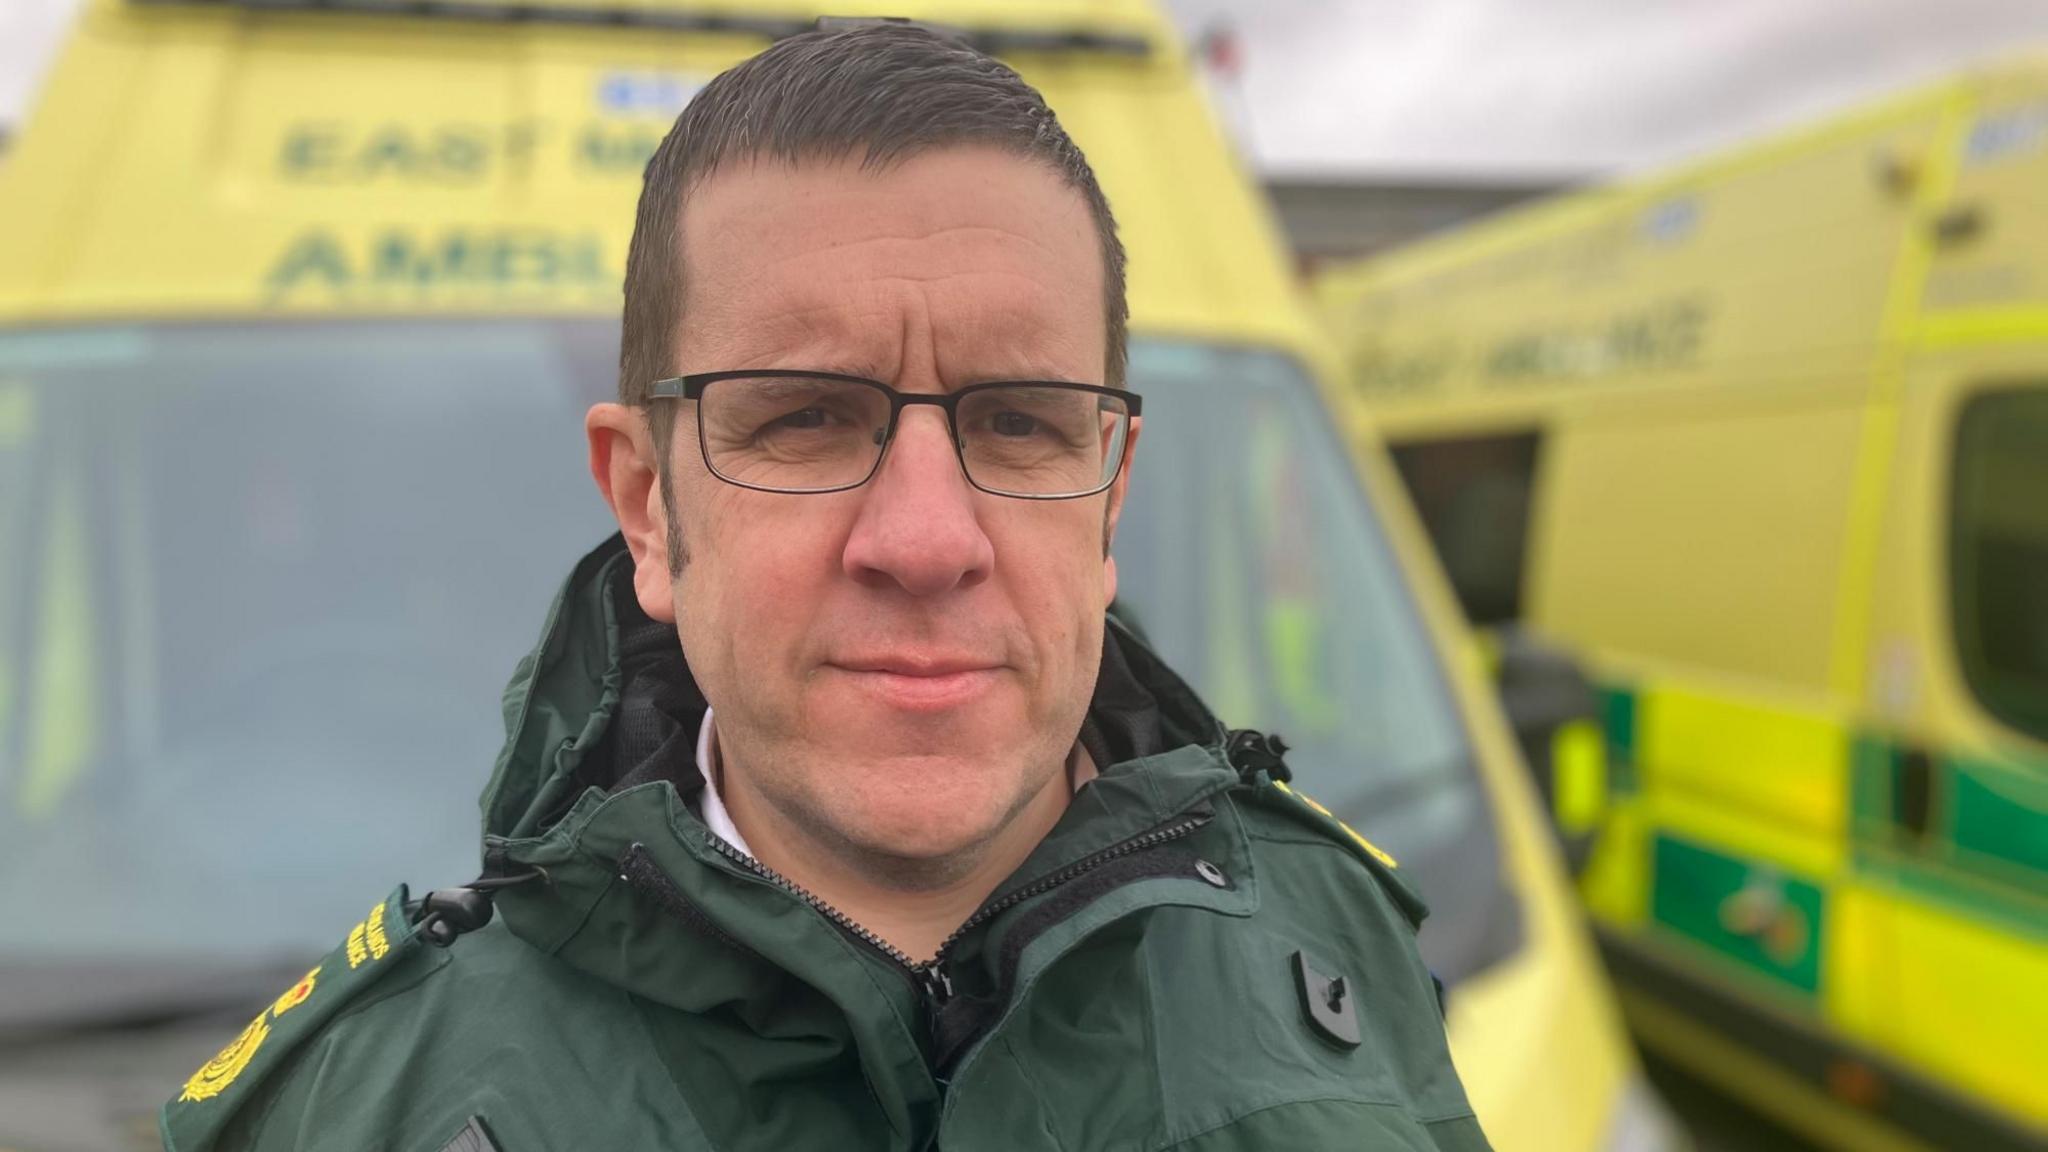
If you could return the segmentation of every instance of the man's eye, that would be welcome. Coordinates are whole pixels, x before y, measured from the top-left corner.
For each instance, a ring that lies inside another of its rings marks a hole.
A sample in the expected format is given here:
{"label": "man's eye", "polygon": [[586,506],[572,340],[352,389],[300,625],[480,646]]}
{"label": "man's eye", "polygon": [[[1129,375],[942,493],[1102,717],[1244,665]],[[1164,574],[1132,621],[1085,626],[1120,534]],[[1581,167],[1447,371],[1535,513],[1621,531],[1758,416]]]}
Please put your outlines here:
{"label": "man's eye", "polygon": [[827,412],[821,407],[814,406],[798,410],[784,415],[770,422],[769,429],[817,429],[825,427],[829,420]]}
{"label": "man's eye", "polygon": [[1010,437],[1023,437],[1032,435],[1040,430],[1041,424],[1036,418],[1014,411],[1003,411],[995,414],[991,421],[991,429],[999,435]]}

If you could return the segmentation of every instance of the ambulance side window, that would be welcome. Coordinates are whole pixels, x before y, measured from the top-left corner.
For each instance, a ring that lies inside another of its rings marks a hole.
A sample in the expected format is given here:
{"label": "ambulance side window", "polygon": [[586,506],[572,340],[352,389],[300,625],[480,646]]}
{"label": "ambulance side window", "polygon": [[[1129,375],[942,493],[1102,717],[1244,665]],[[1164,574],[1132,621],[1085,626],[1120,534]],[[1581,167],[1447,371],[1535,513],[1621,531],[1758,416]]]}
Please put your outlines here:
{"label": "ambulance side window", "polygon": [[1412,442],[1393,447],[1391,454],[1469,621],[1479,626],[1515,621],[1523,614],[1522,590],[1532,486],[1540,448],[1538,434],[1530,433]]}
{"label": "ambulance side window", "polygon": [[1958,656],[1967,684],[1987,711],[2018,730],[2048,741],[2048,594],[2048,451],[2048,386],[1991,390],[1966,401],[1957,424],[1952,496],[1951,609]]}

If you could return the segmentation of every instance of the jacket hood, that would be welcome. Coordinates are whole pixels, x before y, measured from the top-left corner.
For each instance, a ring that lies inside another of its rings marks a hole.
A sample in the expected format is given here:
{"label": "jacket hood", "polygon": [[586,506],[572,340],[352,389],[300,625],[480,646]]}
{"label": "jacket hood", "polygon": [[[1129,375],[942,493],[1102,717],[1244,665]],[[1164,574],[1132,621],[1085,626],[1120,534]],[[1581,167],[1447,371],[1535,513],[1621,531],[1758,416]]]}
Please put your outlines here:
{"label": "jacket hood", "polygon": [[[702,783],[694,768],[695,739],[707,705],[689,670],[674,626],[654,621],[642,612],[631,587],[632,561],[621,537],[615,535],[580,560],[550,607],[539,643],[520,662],[502,696],[507,736],[482,799],[486,875],[503,872],[506,845],[544,836],[574,807],[637,787],[665,780],[692,809]],[[1081,740],[1102,769],[1187,745],[1220,746],[1226,730],[1189,687],[1150,651],[1133,630],[1111,615],[1105,634],[1103,659]]]}

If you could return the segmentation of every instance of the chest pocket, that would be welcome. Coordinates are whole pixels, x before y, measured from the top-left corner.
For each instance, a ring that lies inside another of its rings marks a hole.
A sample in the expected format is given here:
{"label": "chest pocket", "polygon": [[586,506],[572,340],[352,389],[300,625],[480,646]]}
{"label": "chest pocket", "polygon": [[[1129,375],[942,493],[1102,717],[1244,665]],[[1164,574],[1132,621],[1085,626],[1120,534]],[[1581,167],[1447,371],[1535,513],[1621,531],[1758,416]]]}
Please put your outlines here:
{"label": "chest pocket", "polygon": [[[1385,972],[1374,971],[1370,954],[1333,939],[1293,943],[1188,910],[1162,909],[1139,924],[1089,940],[1029,991],[953,1081],[940,1140],[943,1147],[1044,1149],[1291,1148],[1435,1148],[1408,1089],[1418,1054],[1425,1064],[1444,1048],[1435,1008],[1397,957]],[[1321,976],[1340,978],[1359,1041],[1354,1046],[1318,1027],[1304,1001],[1296,956],[1305,951]]]}

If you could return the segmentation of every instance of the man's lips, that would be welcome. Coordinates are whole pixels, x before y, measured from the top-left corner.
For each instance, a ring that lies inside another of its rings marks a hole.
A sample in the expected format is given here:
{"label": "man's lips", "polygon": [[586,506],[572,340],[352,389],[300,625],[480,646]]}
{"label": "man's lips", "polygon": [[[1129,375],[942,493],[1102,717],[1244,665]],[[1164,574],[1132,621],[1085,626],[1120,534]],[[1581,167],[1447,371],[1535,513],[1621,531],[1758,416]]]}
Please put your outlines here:
{"label": "man's lips", "polygon": [[861,689],[881,699],[886,705],[907,711],[932,712],[958,707],[983,694],[993,685],[1003,666],[985,660],[951,655],[889,654],[848,658],[830,662],[827,666],[849,677]]}
{"label": "man's lips", "polygon": [[901,676],[940,677],[964,672],[987,671],[1002,667],[1001,662],[959,654],[931,653],[887,653],[882,654],[834,659],[827,662],[846,671],[882,673]]}

